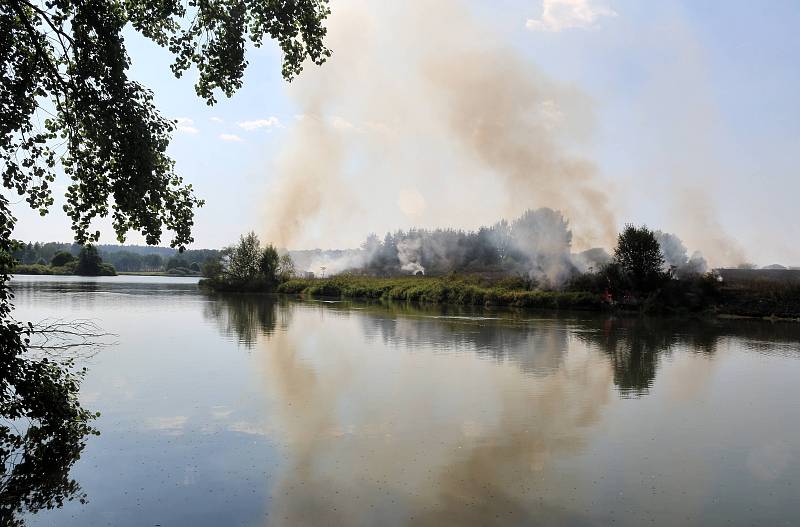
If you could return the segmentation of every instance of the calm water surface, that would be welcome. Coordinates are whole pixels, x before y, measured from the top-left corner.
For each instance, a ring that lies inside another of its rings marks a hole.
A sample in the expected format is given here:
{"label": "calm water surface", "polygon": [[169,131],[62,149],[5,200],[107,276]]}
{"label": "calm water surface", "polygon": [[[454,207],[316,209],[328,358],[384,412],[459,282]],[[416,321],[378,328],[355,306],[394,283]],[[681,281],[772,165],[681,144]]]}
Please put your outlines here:
{"label": "calm water surface", "polygon": [[21,277],[15,281],[19,319],[92,318],[118,342],[83,362],[90,370],[80,393],[84,405],[103,414],[96,423],[102,435],[91,439],[72,473],[90,500],[27,516],[28,525],[90,526],[441,525],[797,525],[800,520],[800,325],[747,321],[704,323],[681,321],[613,319],[582,314],[555,318],[543,314],[430,309],[426,310],[348,303],[304,302],[245,296],[211,296],[198,291],[195,280],[155,277],[120,277],[92,280],[58,277]]}

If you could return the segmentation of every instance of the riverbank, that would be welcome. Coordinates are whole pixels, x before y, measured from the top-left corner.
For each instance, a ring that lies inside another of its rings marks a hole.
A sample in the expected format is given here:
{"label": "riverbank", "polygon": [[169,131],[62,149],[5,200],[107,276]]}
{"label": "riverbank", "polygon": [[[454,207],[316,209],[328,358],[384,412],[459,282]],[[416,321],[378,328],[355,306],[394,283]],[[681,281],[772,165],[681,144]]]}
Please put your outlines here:
{"label": "riverbank", "polygon": [[338,276],[326,279],[293,279],[280,284],[277,289],[278,293],[312,297],[327,297],[357,299],[374,299],[439,304],[472,305],[486,305],[516,307],[558,309],[600,310],[609,305],[603,301],[602,295],[593,293],[531,290],[522,289],[516,280],[499,281],[494,284],[482,281],[479,277],[408,277],[386,278],[350,276]]}
{"label": "riverbank", "polygon": [[313,298],[365,299],[438,304],[602,311],[607,310],[675,314],[685,314],[790,320],[800,320],[800,287],[782,286],[766,286],[760,283],[731,287],[702,280],[702,288],[690,282],[676,282],[652,297],[640,302],[608,302],[602,293],[587,291],[546,291],[525,289],[523,280],[513,279],[494,281],[466,275],[454,277],[406,277],[386,278],[351,276],[338,276],[326,279],[292,279],[278,286],[277,293]]}

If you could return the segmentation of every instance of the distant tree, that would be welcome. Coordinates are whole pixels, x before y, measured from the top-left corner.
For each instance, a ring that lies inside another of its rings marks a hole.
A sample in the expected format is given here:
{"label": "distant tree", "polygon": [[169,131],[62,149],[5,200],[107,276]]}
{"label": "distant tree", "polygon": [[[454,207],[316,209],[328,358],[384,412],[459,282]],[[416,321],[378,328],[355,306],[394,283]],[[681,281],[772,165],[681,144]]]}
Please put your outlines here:
{"label": "distant tree", "polygon": [[202,275],[206,278],[218,278],[222,274],[223,270],[223,266],[221,262],[219,257],[210,257],[205,260],[202,266]]}
{"label": "distant tree", "polygon": [[41,257],[37,259],[36,264],[39,265],[45,266],[47,265],[47,261],[43,258],[41,258]]}
{"label": "distant tree", "polygon": [[147,271],[156,271],[161,269],[163,265],[163,261],[162,257],[158,254],[152,253],[154,254],[148,254],[143,257],[143,264]]}
{"label": "distant tree", "polygon": [[277,250],[270,244],[263,249],[260,264],[260,270],[262,277],[270,283],[274,283],[277,279],[279,264],[279,256]]}
{"label": "distant tree", "polygon": [[173,256],[166,261],[165,268],[167,270],[179,268],[188,268],[190,264],[186,259],[181,256]]}
{"label": "distant tree", "polygon": [[115,266],[117,268],[123,271],[132,272],[141,270],[143,263],[143,257],[135,253],[127,251],[121,251],[116,253],[112,253],[109,258]]}
{"label": "distant tree", "polygon": [[75,257],[71,253],[64,251],[58,251],[53,257],[51,261],[51,265],[55,267],[61,267],[75,260]]}
{"label": "distant tree", "polygon": [[645,226],[638,227],[628,224],[619,235],[614,255],[614,262],[628,279],[635,290],[641,293],[649,293],[662,284],[667,275],[663,270],[665,262],[659,243],[654,233]]}
{"label": "distant tree", "polygon": [[280,257],[278,262],[277,277],[280,282],[286,281],[296,276],[296,271],[295,264],[290,254],[286,253]]}
{"label": "distant tree", "polygon": [[83,276],[99,276],[112,275],[116,274],[114,267],[109,264],[104,264],[100,256],[96,247],[92,245],[86,245],[81,251],[79,255],[77,265],[75,270],[75,274]]}
{"label": "distant tree", "polygon": [[76,269],[76,274],[84,276],[96,276],[100,274],[102,260],[96,248],[92,245],[86,245],[81,251],[79,255],[77,268]]}
{"label": "distant tree", "polygon": [[189,269],[195,272],[200,272],[201,270],[201,265],[197,262],[192,262],[190,266],[189,265]]}

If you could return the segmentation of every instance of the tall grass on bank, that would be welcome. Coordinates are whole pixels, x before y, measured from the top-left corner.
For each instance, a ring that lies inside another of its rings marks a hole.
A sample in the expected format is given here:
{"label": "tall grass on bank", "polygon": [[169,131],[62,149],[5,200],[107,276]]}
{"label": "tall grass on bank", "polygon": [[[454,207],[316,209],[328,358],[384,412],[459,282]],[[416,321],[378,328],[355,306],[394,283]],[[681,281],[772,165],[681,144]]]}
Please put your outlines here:
{"label": "tall grass on bank", "polygon": [[484,305],[560,309],[600,310],[604,305],[601,295],[587,292],[567,292],[532,290],[526,289],[523,281],[514,279],[490,282],[477,277],[461,276],[439,277],[408,277],[384,278],[342,275],[326,279],[293,279],[283,283],[278,288],[277,292],[313,297],[380,299],[384,300],[439,304]]}

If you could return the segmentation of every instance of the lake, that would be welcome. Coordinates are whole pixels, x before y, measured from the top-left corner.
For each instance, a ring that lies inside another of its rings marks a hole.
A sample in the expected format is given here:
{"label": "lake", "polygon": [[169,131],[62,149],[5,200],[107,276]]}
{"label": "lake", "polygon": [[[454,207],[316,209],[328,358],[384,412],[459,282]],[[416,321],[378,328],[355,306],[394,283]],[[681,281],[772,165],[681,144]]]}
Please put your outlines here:
{"label": "lake", "polygon": [[451,308],[426,308],[345,302],[302,301],[264,296],[203,294],[194,279],[124,276],[98,279],[20,276],[14,282],[18,319],[91,319],[113,336],[114,343],[79,361],[89,369],[80,393],[84,405],[103,414],[94,422],[101,435],[91,438],[71,473],[89,499],[26,516],[28,526],[100,526],[537,525],[798,525],[800,510],[800,324],[741,320],[709,322]]}

